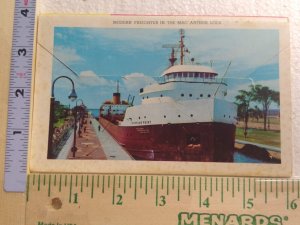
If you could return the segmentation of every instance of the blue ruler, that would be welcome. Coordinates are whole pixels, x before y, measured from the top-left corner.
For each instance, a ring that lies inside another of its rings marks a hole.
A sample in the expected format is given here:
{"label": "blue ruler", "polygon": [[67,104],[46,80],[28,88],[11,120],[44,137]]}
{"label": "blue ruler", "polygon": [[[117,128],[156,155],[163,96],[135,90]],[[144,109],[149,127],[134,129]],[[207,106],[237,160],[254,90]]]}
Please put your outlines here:
{"label": "blue ruler", "polygon": [[28,150],[28,146],[30,110],[31,85],[32,75],[33,48],[34,40],[35,16],[35,10],[36,0],[15,0],[14,22],[13,35],[11,58],[10,83],[8,101],[8,117],[6,141],[5,170],[4,187],[5,191],[12,192],[24,192],[26,188],[27,158]]}

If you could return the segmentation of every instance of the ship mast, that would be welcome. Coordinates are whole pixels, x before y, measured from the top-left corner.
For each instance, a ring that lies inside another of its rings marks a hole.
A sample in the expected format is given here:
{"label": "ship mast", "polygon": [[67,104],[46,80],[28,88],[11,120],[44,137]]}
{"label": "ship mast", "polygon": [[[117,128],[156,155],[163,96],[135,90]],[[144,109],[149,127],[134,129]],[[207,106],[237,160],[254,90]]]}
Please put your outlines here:
{"label": "ship mast", "polygon": [[182,29],[180,29],[180,64],[183,65],[184,63],[184,46],[185,48],[184,43],[184,36],[185,38],[184,34],[184,30]]}

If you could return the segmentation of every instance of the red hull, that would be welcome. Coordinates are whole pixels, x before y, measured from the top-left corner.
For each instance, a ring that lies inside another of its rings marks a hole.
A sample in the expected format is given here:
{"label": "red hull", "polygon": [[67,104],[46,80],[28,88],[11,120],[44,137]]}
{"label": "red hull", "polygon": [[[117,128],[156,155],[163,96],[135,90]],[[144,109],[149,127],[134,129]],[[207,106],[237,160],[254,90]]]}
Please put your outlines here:
{"label": "red hull", "polygon": [[221,123],[201,123],[179,124],[155,125],[125,127],[116,125],[104,118],[100,116],[100,123],[115,139],[122,146],[137,160],[152,160],[175,161],[191,161],[214,162],[232,162],[233,158],[235,135],[235,126],[233,125]]}

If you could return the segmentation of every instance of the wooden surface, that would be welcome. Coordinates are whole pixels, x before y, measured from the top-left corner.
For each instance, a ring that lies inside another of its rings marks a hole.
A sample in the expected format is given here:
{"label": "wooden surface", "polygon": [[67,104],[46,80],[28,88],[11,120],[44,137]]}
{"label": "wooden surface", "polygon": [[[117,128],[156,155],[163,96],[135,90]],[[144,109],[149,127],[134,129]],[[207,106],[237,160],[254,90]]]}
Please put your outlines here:
{"label": "wooden surface", "polygon": [[23,225],[25,222],[25,193],[8,193],[4,192],[3,188],[4,170],[5,148],[6,127],[7,119],[7,109],[8,91],[9,81],[10,61],[12,32],[14,1],[1,0],[0,3],[0,59],[1,63],[0,68],[0,132],[0,166],[1,170],[0,183],[0,225]]}

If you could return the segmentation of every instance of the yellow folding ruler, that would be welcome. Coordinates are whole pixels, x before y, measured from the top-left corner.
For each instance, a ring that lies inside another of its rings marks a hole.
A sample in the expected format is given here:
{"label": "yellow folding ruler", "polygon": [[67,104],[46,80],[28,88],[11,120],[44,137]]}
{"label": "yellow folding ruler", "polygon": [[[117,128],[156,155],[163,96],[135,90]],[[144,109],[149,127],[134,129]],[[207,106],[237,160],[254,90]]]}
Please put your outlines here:
{"label": "yellow folding ruler", "polygon": [[300,184],[299,180],[234,177],[169,176],[151,175],[114,175],[80,174],[30,174],[28,178],[27,187],[26,225],[96,225],[100,224],[111,225],[153,225],[168,224],[191,225],[299,225],[299,208]]}

